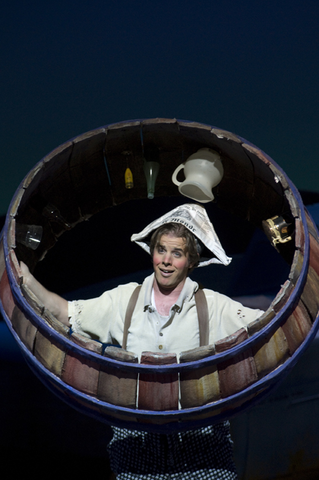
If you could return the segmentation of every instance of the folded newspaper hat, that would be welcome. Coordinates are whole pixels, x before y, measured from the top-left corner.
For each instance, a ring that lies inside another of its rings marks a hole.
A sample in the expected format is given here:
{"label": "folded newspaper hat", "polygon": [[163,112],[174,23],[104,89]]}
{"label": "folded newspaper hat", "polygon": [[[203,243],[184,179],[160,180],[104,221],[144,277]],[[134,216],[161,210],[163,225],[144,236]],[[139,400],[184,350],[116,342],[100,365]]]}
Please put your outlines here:
{"label": "folded newspaper hat", "polygon": [[171,211],[152,222],[139,233],[131,235],[131,241],[135,242],[143,248],[146,252],[150,253],[150,240],[154,231],[161,226],[168,223],[178,223],[182,224],[202,242],[204,248],[200,255],[199,267],[211,264],[223,264],[226,266],[231,262],[231,258],[227,256],[221,244],[204,207],[196,204],[185,204],[175,208]]}

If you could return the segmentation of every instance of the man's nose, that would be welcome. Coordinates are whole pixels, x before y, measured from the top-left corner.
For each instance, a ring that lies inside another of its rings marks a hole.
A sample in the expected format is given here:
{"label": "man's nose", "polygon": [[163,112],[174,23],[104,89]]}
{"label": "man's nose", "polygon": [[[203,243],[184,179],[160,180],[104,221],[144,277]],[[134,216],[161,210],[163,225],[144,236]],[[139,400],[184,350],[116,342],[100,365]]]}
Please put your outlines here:
{"label": "man's nose", "polygon": [[169,265],[171,262],[171,258],[170,254],[166,253],[164,257],[163,258],[162,263],[166,265]]}

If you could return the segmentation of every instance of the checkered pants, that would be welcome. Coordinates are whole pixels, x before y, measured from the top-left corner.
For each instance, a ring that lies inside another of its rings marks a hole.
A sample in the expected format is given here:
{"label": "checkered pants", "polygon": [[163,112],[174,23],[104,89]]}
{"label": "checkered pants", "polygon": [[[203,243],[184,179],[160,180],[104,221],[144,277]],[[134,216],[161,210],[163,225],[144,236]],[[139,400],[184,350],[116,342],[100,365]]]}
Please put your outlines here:
{"label": "checkered pants", "polygon": [[217,425],[206,427],[196,430],[164,435],[166,434],[149,433],[124,429],[113,428],[114,435],[108,447],[112,472],[116,473],[116,479],[123,480],[190,480],[207,479],[236,480],[237,476],[232,457],[232,442],[230,437],[229,422],[225,422]]}

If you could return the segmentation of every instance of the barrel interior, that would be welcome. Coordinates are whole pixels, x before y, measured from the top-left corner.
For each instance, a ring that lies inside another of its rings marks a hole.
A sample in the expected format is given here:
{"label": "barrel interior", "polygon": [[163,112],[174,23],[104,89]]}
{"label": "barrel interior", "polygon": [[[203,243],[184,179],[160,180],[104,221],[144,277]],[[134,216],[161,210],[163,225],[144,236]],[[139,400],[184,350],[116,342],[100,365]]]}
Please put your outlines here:
{"label": "barrel interior", "polygon": [[[292,223],[294,217],[285,194],[285,186],[279,180],[280,176],[269,167],[270,162],[259,150],[251,148],[238,137],[206,126],[180,122],[149,122],[119,124],[87,133],[59,147],[45,158],[26,178],[23,187],[23,195],[13,214],[19,224],[41,225],[45,231],[39,249],[34,252],[20,244],[16,245],[17,256],[33,267],[57,241],[62,233],[73,228],[77,224],[110,207],[136,199],[145,199],[147,194],[145,175],[143,169],[143,160],[157,159],[160,167],[156,183],[156,197],[165,197],[180,196],[177,188],[171,181],[172,174],[177,166],[200,148],[209,147],[219,152],[223,158],[224,176],[221,182],[215,189],[215,203],[218,209],[250,222],[254,226],[261,227],[263,220],[281,214]],[[126,167],[131,169],[134,181],[134,189],[126,189],[124,179]],[[185,202],[192,200],[182,197]]]}

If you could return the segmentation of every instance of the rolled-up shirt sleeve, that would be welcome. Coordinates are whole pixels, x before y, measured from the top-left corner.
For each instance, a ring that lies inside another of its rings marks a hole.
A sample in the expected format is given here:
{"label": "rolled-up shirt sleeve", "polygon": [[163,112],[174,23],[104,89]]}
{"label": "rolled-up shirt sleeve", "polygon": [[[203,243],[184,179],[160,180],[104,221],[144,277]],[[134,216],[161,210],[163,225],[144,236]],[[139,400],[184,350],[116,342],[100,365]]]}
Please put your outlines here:
{"label": "rolled-up shirt sleeve", "polygon": [[77,333],[89,338],[101,341],[103,343],[117,343],[121,344],[122,340],[125,314],[128,301],[137,283],[128,283],[130,284],[120,286],[112,290],[104,292],[100,297],[86,300],[76,300],[68,302],[68,315],[72,330]]}
{"label": "rolled-up shirt sleeve", "polygon": [[210,321],[210,343],[213,343],[235,333],[238,330],[243,327],[247,327],[247,325],[261,316],[265,311],[258,309],[254,309],[244,306],[240,303],[220,293],[209,290],[204,290],[205,292],[208,304]]}

